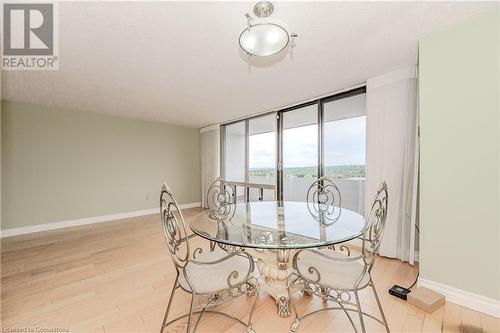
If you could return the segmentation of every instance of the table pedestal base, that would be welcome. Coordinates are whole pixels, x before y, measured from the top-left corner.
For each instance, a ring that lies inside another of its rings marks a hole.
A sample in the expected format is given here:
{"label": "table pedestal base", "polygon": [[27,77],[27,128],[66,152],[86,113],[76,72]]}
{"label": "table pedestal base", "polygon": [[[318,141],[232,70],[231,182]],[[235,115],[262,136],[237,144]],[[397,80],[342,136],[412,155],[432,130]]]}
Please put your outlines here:
{"label": "table pedestal base", "polygon": [[253,249],[248,251],[257,261],[257,266],[261,274],[264,283],[261,286],[261,290],[272,296],[276,301],[278,309],[278,315],[281,317],[288,317],[290,313],[289,295],[287,285],[288,281],[288,277],[293,271],[291,263],[295,251],[291,250],[257,250]]}

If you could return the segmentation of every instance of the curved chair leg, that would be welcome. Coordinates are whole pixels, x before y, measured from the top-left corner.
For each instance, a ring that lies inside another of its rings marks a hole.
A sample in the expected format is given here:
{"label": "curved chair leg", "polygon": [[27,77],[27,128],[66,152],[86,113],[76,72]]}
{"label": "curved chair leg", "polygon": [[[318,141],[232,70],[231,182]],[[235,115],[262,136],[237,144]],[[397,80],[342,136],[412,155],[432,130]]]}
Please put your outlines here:
{"label": "curved chair leg", "polygon": [[199,316],[194,327],[193,332],[196,332],[198,326],[204,313],[205,313],[207,306],[204,306],[202,310],[200,311]]}
{"label": "curved chair leg", "polygon": [[356,333],[358,333],[358,331],[355,325],[353,320],[349,314],[347,309],[345,308],[343,304],[339,303],[338,303],[340,308],[342,309],[348,318],[349,322],[350,322],[355,332]]}
{"label": "curved chair leg", "polygon": [[361,327],[361,331],[364,333],[366,333],[366,331],[362,312],[361,305],[359,297],[357,290],[354,290],[354,294],[356,299],[356,304],[359,316],[360,323]]}
{"label": "curved chair leg", "polygon": [[299,318],[296,312],[295,320],[291,326],[290,329],[293,333],[294,332],[296,331],[300,323],[300,321],[310,316],[318,313],[323,311],[332,310],[343,310],[346,315],[350,323],[353,328],[355,333],[358,333],[358,330],[350,314],[349,315],[349,311],[358,312],[356,309],[350,309],[345,307],[342,303],[338,302],[336,303],[340,306],[336,307],[330,307],[324,308],[310,312],[300,317]]}
{"label": "curved chair leg", "polygon": [[172,303],[176,289],[177,289],[178,275],[177,276],[174,283],[170,296],[167,308],[165,313],[164,318],[161,329],[160,333],[163,333],[165,326],[167,322],[168,316]]}
{"label": "curved chair leg", "polygon": [[[191,330],[193,313],[194,307],[195,294],[193,291],[191,299],[190,308],[188,319],[187,327],[186,332],[188,333],[192,333]],[[200,316],[202,315],[200,312]],[[194,329],[193,332],[194,333]]]}
{"label": "curved chair leg", "polygon": [[251,320],[256,304],[258,297],[259,294],[254,292],[253,298],[254,297],[255,297],[249,315],[246,332],[249,333],[255,333],[255,330],[253,329]]}
{"label": "curved chair leg", "polygon": [[295,318],[291,326],[290,327],[290,331],[295,332],[298,328],[300,324],[300,320],[297,312],[296,307],[292,299],[291,286],[291,285],[288,286],[289,302],[291,309],[292,307],[292,311],[294,314]]}
{"label": "curved chair leg", "polygon": [[375,287],[373,283],[374,282],[370,280],[370,284],[374,294],[379,310],[380,313],[385,326],[386,332],[389,333],[390,333],[389,327],[387,321],[382,307],[377,293]]}

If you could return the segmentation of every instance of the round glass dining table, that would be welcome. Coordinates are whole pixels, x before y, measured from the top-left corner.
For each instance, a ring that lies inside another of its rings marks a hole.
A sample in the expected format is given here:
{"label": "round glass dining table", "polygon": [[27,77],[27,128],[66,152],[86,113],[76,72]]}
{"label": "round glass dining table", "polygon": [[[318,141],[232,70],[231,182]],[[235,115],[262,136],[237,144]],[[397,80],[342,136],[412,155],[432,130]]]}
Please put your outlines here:
{"label": "round glass dining table", "polygon": [[301,249],[325,247],[345,242],[358,237],[364,232],[365,220],[363,216],[351,210],[332,206],[319,208],[305,202],[271,201],[265,202],[256,202],[229,204],[217,210],[206,210],[195,217],[190,223],[190,227],[195,234],[214,242],[227,246],[234,246],[248,252],[255,258],[264,283],[261,283],[261,289],[275,298],[278,306],[278,314],[283,317],[290,316],[289,299],[287,287],[288,275],[293,272],[291,261],[294,253]]}

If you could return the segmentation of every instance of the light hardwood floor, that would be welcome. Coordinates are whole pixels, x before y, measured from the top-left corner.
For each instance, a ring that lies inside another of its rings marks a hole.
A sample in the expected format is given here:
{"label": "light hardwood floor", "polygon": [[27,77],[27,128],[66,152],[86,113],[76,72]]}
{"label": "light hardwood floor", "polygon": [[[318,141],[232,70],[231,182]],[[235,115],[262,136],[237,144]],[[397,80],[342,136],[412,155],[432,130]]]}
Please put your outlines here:
{"label": "light hardwood floor", "polygon": [[[66,328],[71,332],[158,332],[175,276],[174,269],[164,242],[158,214],[98,224],[57,230],[1,239],[1,325],[5,328],[19,327]],[[430,314],[388,295],[387,289],[394,284],[409,285],[415,278],[416,268],[396,260],[379,258],[373,269],[373,276],[392,332],[500,332],[500,320],[449,302],[443,307]],[[293,318],[278,318],[273,298],[262,294],[258,299],[254,319],[254,326],[257,332],[287,332]],[[352,332],[342,312],[327,311],[306,320],[300,325],[299,332]],[[244,332],[242,328],[229,321],[215,317],[205,316],[198,332]],[[222,307],[225,310],[244,317],[252,300],[243,296]],[[184,313],[188,307],[188,297],[180,292],[174,302],[174,314]],[[301,297],[298,301],[300,311],[309,308],[322,306],[321,300],[310,297]],[[376,313],[374,298],[366,294],[363,298],[363,306],[369,311]],[[367,320],[367,329],[371,332],[384,331],[378,323]],[[169,328],[168,332],[182,332],[185,324],[181,322]],[[200,209],[191,209],[183,212],[189,221]],[[203,240],[194,240],[201,244]]]}

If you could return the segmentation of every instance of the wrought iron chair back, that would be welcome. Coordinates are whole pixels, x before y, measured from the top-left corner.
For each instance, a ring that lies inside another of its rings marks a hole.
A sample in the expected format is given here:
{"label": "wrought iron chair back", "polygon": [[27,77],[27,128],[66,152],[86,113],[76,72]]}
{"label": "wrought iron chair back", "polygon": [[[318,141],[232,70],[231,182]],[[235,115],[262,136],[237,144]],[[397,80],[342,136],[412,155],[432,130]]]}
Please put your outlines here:
{"label": "wrought iron chair back", "polygon": [[234,187],[229,185],[226,181],[219,177],[212,183],[207,192],[207,207],[213,217],[224,218],[232,215],[234,208],[234,204],[233,206],[235,196]]}
{"label": "wrought iron chair back", "polygon": [[[255,333],[250,322],[257,298],[256,296],[246,323],[232,315],[214,310],[207,310],[208,306],[221,304],[229,298],[235,298],[246,293],[250,296],[255,295],[259,288],[258,282],[253,275],[254,267],[254,261],[248,253],[235,251],[227,255],[217,255],[208,260],[196,259],[196,255],[202,255],[202,248],[196,248],[192,253],[190,252],[189,237],[187,233],[183,216],[178,204],[167,184],[162,185],[160,197],[160,209],[163,231],[177,274],[164,317],[161,329],[162,333],[167,326],[183,318],[188,318],[186,333],[195,332],[204,313],[220,315],[233,319],[247,328],[247,333]],[[168,321],[170,311],[175,292],[179,288],[191,294],[190,312]],[[228,273],[225,283],[220,284],[220,278],[216,284],[210,284],[210,277],[200,280],[202,269],[207,269],[207,272],[222,277]],[[202,310],[195,311],[195,296],[199,302],[198,306],[203,306]],[[199,314],[195,323],[192,319],[194,314]]]}
{"label": "wrought iron chair back", "polygon": [[326,225],[330,225],[334,223],[339,219],[341,212],[341,195],[340,191],[334,182],[330,178],[323,176],[311,184],[307,193],[307,207],[312,216],[319,222]]}
{"label": "wrought iron chair back", "polygon": [[188,235],[186,230],[182,213],[177,202],[173,196],[172,192],[166,183],[161,187],[160,204],[160,211],[162,222],[164,236],[166,240],[171,257],[178,272],[184,269],[184,268],[188,262],[190,253]]}
{"label": "wrought iron chair back", "polygon": [[376,196],[366,220],[366,227],[362,239],[362,253],[363,259],[369,271],[370,270],[378,254],[385,227],[388,205],[388,190],[386,182],[383,182],[378,189]]}
{"label": "wrought iron chair back", "polygon": [[[322,308],[299,316],[295,308],[295,320],[290,328],[293,333],[300,324],[301,320],[320,311],[331,310],[343,310],[355,331],[359,332],[350,314],[352,312],[358,313],[361,332],[366,333],[366,328],[364,322],[364,316],[370,317],[384,326],[389,333],[389,327],[371,276],[371,270],[379,250],[385,226],[388,206],[388,191],[387,184],[383,182],[377,192],[376,196],[366,220],[366,224],[361,238],[362,242],[361,254],[354,257],[346,256],[335,256],[315,250],[300,250],[294,255],[292,263],[295,270],[289,277],[289,287],[290,299],[292,290],[297,289],[322,297],[323,301],[333,300],[338,306]],[[381,318],[375,316],[362,310],[358,291],[370,287],[377,303]],[[340,284],[331,278],[336,271],[348,267],[353,271],[349,277],[349,269],[345,270],[348,277],[344,284]],[[307,260],[304,264],[299,265],[299,260]],[[350,296],[354,293],[354,301]],[[327,273],[322,276],[320,272]]]}

